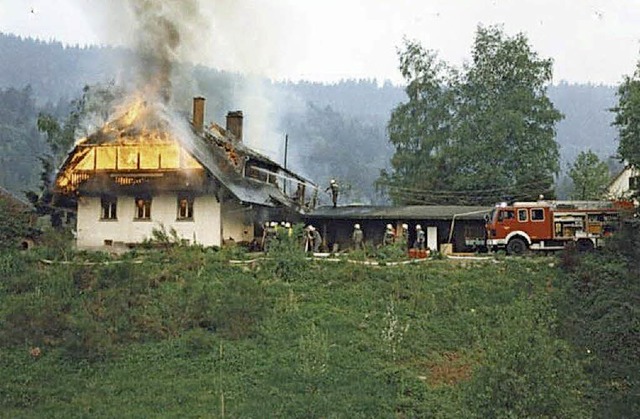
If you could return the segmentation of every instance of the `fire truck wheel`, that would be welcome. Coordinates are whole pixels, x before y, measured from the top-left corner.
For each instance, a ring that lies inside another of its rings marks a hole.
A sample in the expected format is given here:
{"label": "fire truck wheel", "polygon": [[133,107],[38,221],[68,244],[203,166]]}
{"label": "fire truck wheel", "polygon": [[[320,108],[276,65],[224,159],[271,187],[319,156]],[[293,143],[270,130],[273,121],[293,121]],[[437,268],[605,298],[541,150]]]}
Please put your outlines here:
{"label": "fire truck wheel", "polygon": [[576,246],[578,251],[581,252],[586,252],[591,251],[594,249],[594,245],[592,241],[587,239],[582,239],[577,241]]}
{"label": "fire truck wheel", "polygon": [[507,254],[512,255],[520,255],[524,254],[527,250],[527,245],[525,241],[521,238],[515,237],[510,240],[506,248]]}

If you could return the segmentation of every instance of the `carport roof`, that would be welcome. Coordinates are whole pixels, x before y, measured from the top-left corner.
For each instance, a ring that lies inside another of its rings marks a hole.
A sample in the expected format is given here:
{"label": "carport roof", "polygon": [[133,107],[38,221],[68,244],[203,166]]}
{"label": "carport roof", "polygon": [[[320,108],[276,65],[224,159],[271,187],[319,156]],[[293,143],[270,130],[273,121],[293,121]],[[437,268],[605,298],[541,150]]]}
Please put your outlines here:
{"label": "carport roof", "polygon": [[373,219],[396,220],[451,220],[455,215],[455,219],[480,220],[494,207],[471,206],[363,206],[359,206],[320,207],[305,216],[309,219],[341,219],[350,220]]}

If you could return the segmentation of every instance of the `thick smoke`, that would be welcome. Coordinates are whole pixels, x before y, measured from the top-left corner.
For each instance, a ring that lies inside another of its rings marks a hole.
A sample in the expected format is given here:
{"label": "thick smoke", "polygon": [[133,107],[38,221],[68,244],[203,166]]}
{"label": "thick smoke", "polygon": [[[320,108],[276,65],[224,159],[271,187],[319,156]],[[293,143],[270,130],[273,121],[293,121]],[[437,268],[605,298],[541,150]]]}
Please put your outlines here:
{"label": "thick smoke", "polygon": [[[190,109],[192,97],[202,95],[207,98],[207,120],[224,124],[225,111],[242,110],[245,116],[245,140],[251,146],[281,162],[283,155],[284,132],[278,131],[279,120],[285,109],[290,107],[290,101],[285,101],[277,94],[268,80],[262,77],[280,66],[286,60],[281,56],[288,50],[284,45],[290,37],[282,26],[273,24],[286,15],[286,5],[278,3],[257,3],[252,0],[104,0],[88,2],[77,0],[106,43],[126,46],[131,52],[124,63],[115,83],[143,96],[148,102],[158,102],[185,113]],[[197,78],[190,64],[197,64],[230,72],[231,83],[211,77]]]}
{"label": "thick smoke", "polygon": [[199,0],[98,0],[89,2],[77,0],[77,5],[84,10],[93,27],[105,44],[114,44],[126,47],[116,80],[117,84],[129,90],[134,90],[148,98],[169,104],[173,99],[174,86],[182,75],[178,68],[180,63],[196,62],[202,53],[201,41],[210,35],[209,21],[202,12]]}
{"label": "thick smoke", "polygon": [[174,66],[179,62],[189,58],[189,51],[194,51],[194,33],[207,27],[201,16],[198,0],[126,0],[134,20],[133,32],[137,74],[137,84],[157,95],[166,105],[171,101],[172,84],[174,73]]}

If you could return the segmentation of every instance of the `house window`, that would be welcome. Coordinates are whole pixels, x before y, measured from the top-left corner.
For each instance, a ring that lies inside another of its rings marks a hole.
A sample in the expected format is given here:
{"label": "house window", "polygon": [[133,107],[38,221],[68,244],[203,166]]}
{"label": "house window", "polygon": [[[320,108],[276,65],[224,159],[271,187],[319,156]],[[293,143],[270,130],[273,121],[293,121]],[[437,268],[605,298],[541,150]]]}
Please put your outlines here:
{"label": "house window", "polygon": [[526,209],[519,209],[518,212],[518,221],[521,222],[526,222],[528,218]]}
{"label": "house window", "polygon": [[544,219],[544,210],[540,208],[536,209],[531,209],[531,220],[534,221],[543,221]]}
{"label": "house window", "polygon": [[135,220],[151,220],[151,198],[137,197],[135,199]]}
{"label": "house window", "polygon": [[101,220],[117,220],[117,198],[111,197],[101,197]]}
{"label": "house window", "polygon": [[640,176],[633,176],[629,178],[629,189],[632,190],[636,190],[640,189]]}
{"label": "house window", "polygon": [[177,203],[177,220],[193,220],[193,214],[194,198],[186,196],[179,196]]}

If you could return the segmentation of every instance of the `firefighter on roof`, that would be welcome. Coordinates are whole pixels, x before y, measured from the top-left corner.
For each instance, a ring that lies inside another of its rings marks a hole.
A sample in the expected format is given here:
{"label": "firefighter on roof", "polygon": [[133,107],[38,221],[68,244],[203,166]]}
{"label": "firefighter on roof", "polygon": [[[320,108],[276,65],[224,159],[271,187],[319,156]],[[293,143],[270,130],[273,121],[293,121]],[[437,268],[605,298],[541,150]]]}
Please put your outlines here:
{"label": "firefighter on roof", "polygon": [[337,207],[337,202],[339,191],[339,187],[335,179],[331,179],[330,181],[330,185],[325,189],[325,193],[326,192],[330,191],[332,196],[333,208]]}

